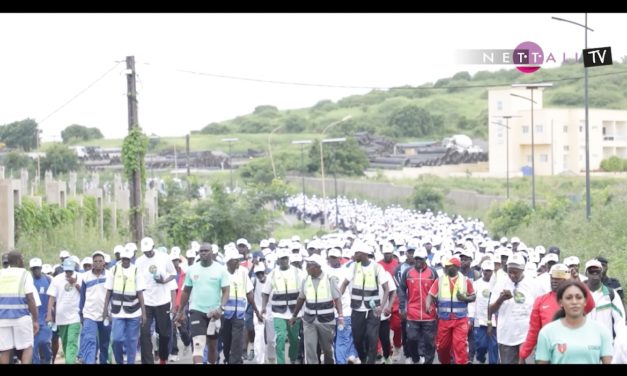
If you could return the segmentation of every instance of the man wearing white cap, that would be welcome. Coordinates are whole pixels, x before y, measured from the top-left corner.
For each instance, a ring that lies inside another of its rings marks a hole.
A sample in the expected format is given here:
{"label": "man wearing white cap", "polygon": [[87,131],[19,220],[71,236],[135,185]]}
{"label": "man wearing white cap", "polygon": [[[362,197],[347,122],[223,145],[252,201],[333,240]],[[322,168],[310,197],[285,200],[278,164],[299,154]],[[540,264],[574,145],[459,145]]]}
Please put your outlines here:
{"label": "man wearing white cap", "polygon": [[242,357],[244,354],[243,342],[245,329],[244,322],[247,304],[251,304],[259,320],[262,321],[261,315],[258,310],[255,304],[253,294],[253,286],[248,274],[248,269],[240,265],[242,254],[235,249],[229,248],[225,251],[225,260],[230,279],[229,297],[224,308],[222,327],[220,334],[224,347],[224,355],[228,364],[242,364]]}
{"label": "man wearing white cap", "polygon": [[[216,364],[218,357],[217,346],[218,334],[216,330],[216,323],[219,323],[229,296],[230,282],[230,275],[224,266],[212,260],[212,246],[206,242],[199,246],[199,261],[190,267],[186,273],[185,284],[181,298],[180,304],[182,308],[189,303],[190,312],[189,319],[191,324],[190,333],[193,339],[193,364],[202,364],[204,348],[208,340],[208,360],[210,364]],[[180,309],[175,320],[179,323],[183,324],[185,314],[184,309]]]}
{"label": "man wearing white cap", "polygon": [[142,323],[140,334],[141,352],[141,358],[142,364],[155,364],[151,331],[152,320],[156,320],[155,329],[158,335],[158,351],[160,364],[166,364],[169,356],[169,343],[171,331],[171,310],[175,315],[177,310],[175,306],[177,285],[175,280],[176,276],[176,271],[167,253],[155,252],[153,238],[146,237],[141,240],[141,250],[144,254],[136,260],[136,267],[146,283],[146,288],[143,295],[146,312],[146,321]]}
{"label": "man wearing white cap", "polygon": [[7,267],[0,270],[0,303],[2,307],[0,311],[0,364],[9,364],[11,355],[13,349],[22,350],[21,360],[23,364],[30,364],[32,360],[32,351],[33,339],[39,329],[39,325],[36,295],[37,293],[30,273],[24,267],[23,257],[20,252],[12,251],[7,254]]}
{"label": "man wearing white cap", "polygon": [[577,256],[569,256],[564,259],[564,264],[568,267],[569,267],[571,275],[571,279],[575,279],[580,280],[580,281],[585,283],[587,279],[588,278],[584,274],[580,274],[579,272],[580,260]]}
{"label": "man wearing white cap", "polygon": [[[374,364],[376,360],[376,350],[379,331],[381,314],[389,315],[391,311],[388,305],[389,290],[388,283],[380,277],[386,270],[380,265],[369,260],[370,255],[374,256],[374,251],[372,247],[362,242],[356,240],[353,244],[355,255],[355,262],[349,266],[348,273],[340,288],[342,295],[350,283],[352,313],[351,311],[352,332],[355,344],[361,363]],[[379,287],[383,288],[383,298],[379,297]]]}
{"label": "man wearing white cap", "polygon": [[[525,259],[518,253],[508,258],[507,265],[508,278],[499,281],[492,291],[489,312],[490,318],[492,313],[497,314],[498,320],[498,330],[497,335],[499,346],[499,352],[501,364],[519,364],[519,353],[520,347],[525,340],[529,325],[529,320],[535,299],[539,295],[537,286],[533,279],[524,277]],[[491,332],[491,326],[487,329]]]}
{"label": "man wearing white cap", "polygon": [[597,321],[606,327],[612,335],[612,338],[615,338],[617,334],[625,329],[625,309],[619,295],[617,294],[615,290],[602,284],[601,282],[602,270],[603,268],[601,262],[597,260],[589,260],[585,265],[588,278],[586,284],[592,292],[592,296],[595,302],[595,309],[590,312],[586,317]]}
{"label": "man wearing white cap", "polygon": [[406,326],[408,342],[407,346],[411,361],[415,364],[420,363],[420,357],[424,357],[424,364],[432,364],[435,357],[436,315],[435,309],[429,312],[425,310],[426,300],[431,287],[438,278],[437,272],[426,264],[428,256],[425,247],[421,247],[414,252],[415,265],[404,272],[401,276],[398,289],[400,306],[400,314],[403,320],[407,322]]}
{"label": "man wearing white cap", "polygon": [[[537,276],[536,280],[539,290],[540,295],[548,293],[552,291],[551,278],[550,273],[544,273]],[[559,262],[559,258],[557,254],[553,253],[548,253],[541,259],[541,263],[544,262],[547,271],[550,271],[553,266]]]}
{"label": "man wearing white cap", "polygon": [[33,279],[34,285],[40,299],[41,303],[38,308],[39,330],[35,335],[34,340],[32,362],[34,364],[51,364],[52,350],[51,344],[52,336],[52,331],[45,321],[48,303],[48,296],[46,292],[50,285],[52,278],[47,275],[42,273],[42,260],[39,258],[34,258],[30,260],[29,264]]}
{"label": "man wearing white cap", "polygon": [[486,260],[481,264],[482,274],[482,278],[475,281],[473,283],[477,298],[474,307],[474,326],[473,330],[476,347],[476,356],[480,363],[485,363],[487,354],[489,364],[498,364],[498,345],[496,335],[493,330],[492,336],[487,334],[488,323],[495,328],[496,326],[495,314],[488,318],[488,313],[490,294],[491,289],[490,280],[494,271],[494,263],[490,260]]}
{"label": "man wearing white cap", "polygon": [[82,320],[82,327],[81,331],[79,357],[84,364],[96,364],[98,349],[100,352],[100,360],[99,364],[108,364],[108,353],[111,330],[111,326],[108,321],[105,322],[103,316],[104,306],[107,290],[105,286],[106,280],[112,276],[111,272],[105,269],[104,252],[100,251],[96,251],[91,256],[93,268],[90,271],[83,273],[80,294],[80,302],[79,307]]}
{"label": "man wearing white cap", "polygon": [[53,278],[60,274],[64,273],[63,266],[63,261],[71,256],[70,252],[66,250],[62,250],[59,254],[60,263],[55,269],[53,274]]}
{"label": "man wearing white cap", "polygon": [[315,254],[306,259],[308,276],[301,285],[295,309],[289,322],[292,326],[298,318],[298,314],[303,305],[306,304],[303,317],[305,356],[306,364],[320,364],[317,352],[318,345],[324,355],[324,364],[334,364],[333,341],[335,333],[335,310],[337,310],[338,322],[341,326],[344,321],[342,309],[341,296],[334,278],[322,272],[322,266],[326,263],[320,255]]}
{"label": "man wearing white cap", "polygon": [[85,257],[81,262],[82,269],[82,273],[86,273],[90,271],[91,270],[93,266],[93,262],[92,257]]}
{"label": "man wearing white cap", "polygon": [[[524,364],[526,359],[530,356],[537,344],[539,331],[546,325],[554,320],[555,314],[559,311],[560,307],[557,298],[557,291],[562,282],[572,278],[570,268],[563,264],[554,264],[549,272],[552,291],[537,297],[534,303],[529,322],[529,327],[525,341],[520,348],[519,355],[519,363]],[[584,308],[584,313],[587,314],[596,307],[591,292],[587,296],[586,306]]]}
{"label": "man wearing white cap", "polygon": [[[395,295],[391,311],[391,315],[388,320],[389,330],[394,332],[393,343],[396,351],[394,355],[398,354],[402,345],[401,320],[399,310],[399,298]],[[391,278],[394,276],[396,269],[399,265],[398,261],[394,256],[394,247],[390,242],[386,242],[383,246],[383,259],[378,262],[389,274]],[[393,283],[396,290],[395,280],[390,279],[391,283],[387,285],[391,288]],[[389,331],[388,332],[388,338],[389,336]]]}
{"label": "man wearing white cap", "polygon": [[295,308],[300,286],[305,277],[303,272],[290,264],[290,253],[288,249],[280,247],[277,251],[278,267],[274,268],[268,277],[269,282],[264,286],[262,298],[262,309],[261,314],[265,315],[267,305],[270,298],[274,329],[276,334],[276,354],[277,364],[286,364],[285,347],[286,337],[289,341],[289,355],[290,363],[294,364],[297,360],[299,349],[299,340],[298,335],[300,327],[300,322],[296,321],[294,325],[288,325],[288,322],[291,318]]}
{"label": "man wearing white cap", "polygon": [[[255,330],[254,349],[255,355],[254,359],[256,364],[262,364],[267,363],[272,364],[276,363],[276,349],[275,336],[271,309],[268,313],[266,309],[266,315],[263,321],[255,320]],[[258,308],[262,307],[263,299],[263,289],[268,281],[266,272],[267,270],[266,266],[262,261],[255,266],[253,270],[255,278],[253,280],[253,292],[255,303]]]}
{"label": "man wearing white cap", "polygon": [[103,315],[103,322],[111,318],[111,335],[112,349],[116,364],[124,364],[124,349],[128,364],[134,364],[137,349],[141,323],[146,321],[143,293],[145,289],[145,282],[143,276],[131,262],[134,254],[131,248],[125,247],[120,253],[120,263],[116,264],[105,283],[107,291],[104,302]]}
{"label": "man wearing white cap", "polygon": [[53,278],[52,282],[47,292],[49,296],[48,306],[48,310],[46,318],[47,323],[53,322],[53,310],[55,313],[55,319],[58,330],[59,338],[61,339],[65,356],[65,364],[75,364],[78,350],[78,342],[81,326],[79,312],[81,277],[76,271],[76,263],[70,258],[65,258],[63,265],[64,274],[60,274]]}

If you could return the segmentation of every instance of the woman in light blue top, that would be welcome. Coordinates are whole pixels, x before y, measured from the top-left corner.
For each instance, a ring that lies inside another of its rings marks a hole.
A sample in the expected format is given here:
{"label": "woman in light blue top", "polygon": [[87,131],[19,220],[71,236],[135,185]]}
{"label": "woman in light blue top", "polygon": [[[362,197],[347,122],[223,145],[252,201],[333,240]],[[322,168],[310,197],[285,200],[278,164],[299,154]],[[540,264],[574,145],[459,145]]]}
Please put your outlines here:
{"label": "woman in light blue top", "polygon": [[561,284],[557,291],[557,298],[561,308],[556,314],[554,321],[540,329],[536,351],[536,364],[611,364],[613,351],[612,346],[612,337],[607,328],[601,324],[585,317],[584,312],[588,291],[582,283],[576,280],[567,280]]}

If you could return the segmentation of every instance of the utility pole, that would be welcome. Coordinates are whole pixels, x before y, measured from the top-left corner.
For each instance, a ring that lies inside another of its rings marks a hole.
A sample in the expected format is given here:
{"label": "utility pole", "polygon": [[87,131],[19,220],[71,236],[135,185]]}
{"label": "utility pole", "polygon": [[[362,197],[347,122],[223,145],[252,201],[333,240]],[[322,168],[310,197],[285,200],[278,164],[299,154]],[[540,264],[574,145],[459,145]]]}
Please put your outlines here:
{"label": "utility pole", "polygon": [[188,133],[186,136],[186,158],[187,170],[187,174],[188,178],[191,174],[190,173],[190,136]]}
{"label": "utility pole", "polygon": [[[130,203],[130,224],[132,237],[134,242],[139,243],[143,237],[143,223],[141,205],[142,194],[141,179],[141,171],[134,169],[131,178]],[[134,56],[126,56],[126,65],[128,108],[128,119],[129,133],[138,126],[138,115],[135,70],[135,63]]]}

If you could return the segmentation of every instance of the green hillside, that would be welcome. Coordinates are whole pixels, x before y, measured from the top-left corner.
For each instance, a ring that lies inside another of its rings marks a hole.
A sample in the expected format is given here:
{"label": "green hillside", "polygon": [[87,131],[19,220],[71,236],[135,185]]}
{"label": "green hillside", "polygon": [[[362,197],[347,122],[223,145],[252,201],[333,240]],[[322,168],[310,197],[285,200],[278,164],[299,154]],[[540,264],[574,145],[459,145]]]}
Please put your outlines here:
{"label": "green hillside", "polygon": [[[451,77],[417,87],[400,87],[384,91],[374,90],[367,94],[346,97],[338,101],[320,100],[314,107],[281,111],[271,105],[259,105],[252,113],[219,123],[212,123],[197,132],[205,134],[244,133],[266,133],[282,125],[281,133],[318,133],[327,125],[348,115],[352,115],[351,119],[332,130],[336,134],[351,134],[362,130],[399,139],[437,138],[454,133],[464,133],[474,137],[487,137],[487,91],[489,87],[509,86],[513,83],[534,82],[553,82],[555,86],[545,91],[545,107],[574,107],[583,106],[583,68],[581,63],[568,63],[556,68],[548,69],[544,68],[530,75],[523,74],[514,69],[493,72],[481,71],[472,76],[467,72],[460,72]],[[627,63],[616,63],[611,66],[597,67],[589,70],[589,107],[620,109],[627,108]]]}

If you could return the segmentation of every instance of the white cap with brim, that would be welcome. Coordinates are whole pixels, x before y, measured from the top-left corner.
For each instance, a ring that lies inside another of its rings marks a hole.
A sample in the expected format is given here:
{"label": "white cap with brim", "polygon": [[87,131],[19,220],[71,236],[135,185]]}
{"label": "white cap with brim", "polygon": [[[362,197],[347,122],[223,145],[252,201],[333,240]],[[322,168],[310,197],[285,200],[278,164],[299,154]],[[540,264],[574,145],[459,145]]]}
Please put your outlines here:
{"label": "white cap with brim", "polygon": [[32,268],[38,267],[42,267],[43,264],[41,259],[39,258],[32,258],[29,262],[29,267]]}
{"label": "white cap with brim", "polygon": [[128,259],[132,259],[134,255],[134,251],[131,249],[125,247],[120,253],[120,258],[122,259],[126,258]]}
{"label": "white cap with brim", "polygon": [[568,266],[580,265],[580,261],[578,257],[576,256],[570,256],[566,258],[563,263]]}
{"label": "white cap with brim", "polygon": [[237,259],[241,259],[243,258],[241,254],[235,249],[229,247],[229,248],[225,250],[224,258],[224,262],[226,263],[232,260]]}
{"label": "white cap with brim", "polygon": [[94,252],[93,252],[91,256],[92,258],[92,262],[94,257],[99,255],[103,257],[104,258],[106,258],[107,255],[102,251],[98,250]]}
{"label": "white cap with brim", "polygon": [[46,274],[50,274],[54,272],[54,271],[53,267],[49,264],[43,264],[42,267],[42,273]]}
{"label": "white cap with brim", "polygon": [[81,261],[81,265],[93,265],[93,261],[92,257],[86,257]]}
{"label": "white cap with brim", "polygon": [[569,279],[571,275],[570,270],[566,265],[562,264],[556,264],[551,267],[549,273],[552,278],[565,279]]}
{"label": "white cap with brim", "polygon": [[594,267],[601,269],[603,269],[601,262],[595,259],[593,259],[588,261],[587,261],[585,265],[585,270],[587,271],[589,268]]}
{"label": "white cap with brim", "polygon": [[485,260],[481,265],[481,269],[484,270],[488,270],[493,271],[495,267],[494,264],[494,262],[490,260]]}
{"label": "white cap with brim", "polygon": [[342,252],[337,248],[333,248],[328,250],[327,255],[329,257],[335,257],[339,258],[342,256]]}
{"label": "white cap with brim", "polygon": [[69,251],[65,250],[61,250],[63,251],[60,251],[59,258],[66,258],[70,257],[70,255]]}
{"label": "white cap with brim", "polygon": [[516,254],[508,258],[507,265],[508,268],[513,268],[523,270],[525,270],[525,264],[526,264],[525,260],[522,255],[518,254]]}
{"label": "white cap with brim", "polygon": [[320,266],[322,266],[325,264],[324,260],[321,255],[316,254],[312,254],[312,255],[306,258],[305,261],[307,261],[307,263],[314,263]]}

